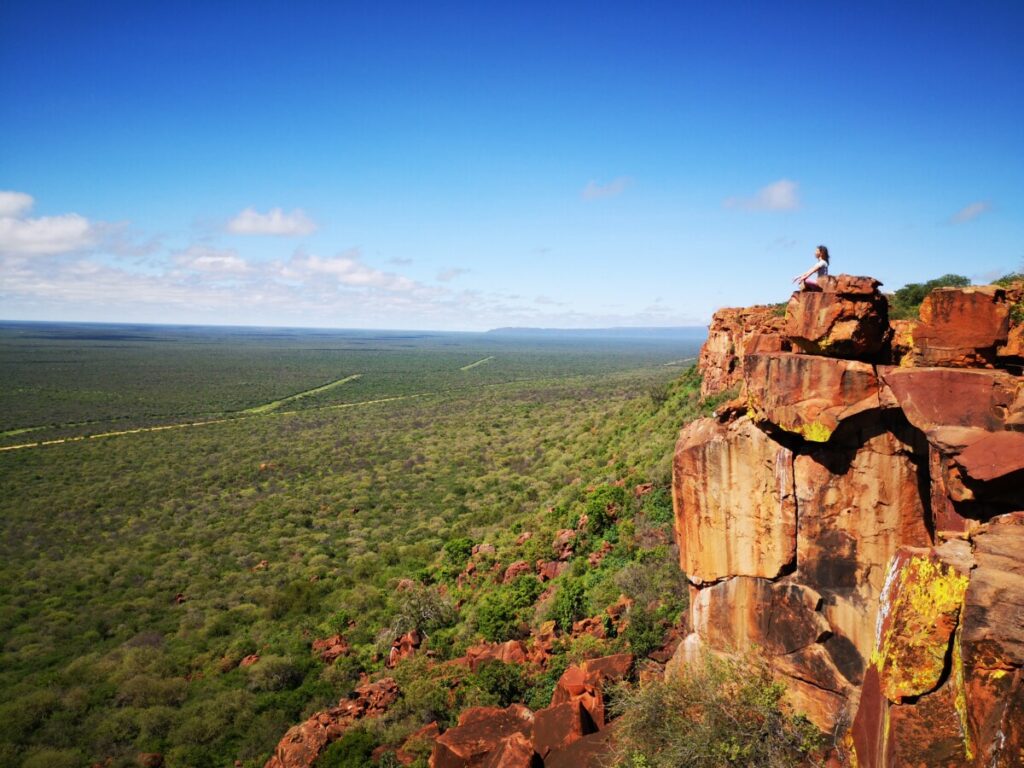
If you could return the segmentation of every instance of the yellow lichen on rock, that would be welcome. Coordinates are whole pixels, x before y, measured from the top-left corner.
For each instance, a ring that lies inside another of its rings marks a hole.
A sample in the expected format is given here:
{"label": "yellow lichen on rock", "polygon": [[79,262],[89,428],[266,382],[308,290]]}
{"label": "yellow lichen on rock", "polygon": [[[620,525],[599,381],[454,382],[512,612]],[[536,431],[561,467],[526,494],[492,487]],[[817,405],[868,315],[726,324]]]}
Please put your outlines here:
{"label": "yellow lichen on rock", "polygon": [[914,555],[900,567],[890,593],[890,605],[871,661],[878,669],[883,695],[896,704],[906,697],[922,695],[934,689],[941,682],[950,642],[957,625],[969,578],[952,567],[925,556]]}

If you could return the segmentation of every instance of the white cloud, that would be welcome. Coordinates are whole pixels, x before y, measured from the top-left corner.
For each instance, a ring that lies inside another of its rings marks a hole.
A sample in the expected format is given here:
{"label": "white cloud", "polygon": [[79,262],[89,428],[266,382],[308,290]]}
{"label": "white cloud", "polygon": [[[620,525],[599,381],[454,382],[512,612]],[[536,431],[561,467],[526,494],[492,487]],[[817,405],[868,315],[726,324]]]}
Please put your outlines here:
{"label": "white cloud", "polygon": [[966,206],[954,214],[949,219],[950,223],[957,224],[964,223],[972,220],[991,210],[993,205],[988,201],[976,201]]}
{"label": "white cloud", "polygon": [[0,217],[4,218],[13,217],[19,217],[31,210],[34,204],[34,200],[32,196],[25,193],[13,191],[0,191]]}
{"label": "white cloud", "polygon": [[192,245],[188,249],[175,253],[173,257],[175,264],[186,269],[209,274],[243,274],[250,271],[250,265],[232,249],[216,249],[201,245]]}
{"label": "white cloud", "polygon": [[734,208],[755,211],[783,211],[796,210],[801,206],[798,194],[799,183],[786,179],[781,179],[760,189],[755,195],[748,197],[729,197],[722,204],[727,208]]}
{"label": "white cloud", "polygon": [[281,274],[287,279],[304,279],[314,276],[332,278],[342,285],[353,287],[366,287],[398,292],[409,291],[418,287],[415,281],[400,275],[375,269],[363,263],[359,249],[353,248],[333,258],[322,258],[315,255],[296,255],[283,268]]}
{"label": "white cloud", "polygon": [[308,235],[316,230],[316,224],[300,209],[296,209],[287,214],[280,208],[274,208],[263,215],[252,208],[247,208],[227,223],[227,230],[233,234],[252,235],[297,236]]}
{"label": "white cloud", "polygon": [[58,216],[30,219],[11,217],[0,217],[0,253],[31,255],[53,255],[81,250],[94,244],[97,234],[94,228],[87,219],[77,214],[72,213]]}
{"label": "white cloud", "polygon": [[589,181],[583,189],[580,196],[585,200],[592,200],[617,196],[621,194],[631,183],[631,179],[627,177],[618,177],[605,184],[600,184],[593,180]]}
{"label": "white cloud", "polygon": [[470,270],[465,268],[453,267],[440,271],[437,275],[437,280],[444,282],[448,282],[462,275],[470,272]]}

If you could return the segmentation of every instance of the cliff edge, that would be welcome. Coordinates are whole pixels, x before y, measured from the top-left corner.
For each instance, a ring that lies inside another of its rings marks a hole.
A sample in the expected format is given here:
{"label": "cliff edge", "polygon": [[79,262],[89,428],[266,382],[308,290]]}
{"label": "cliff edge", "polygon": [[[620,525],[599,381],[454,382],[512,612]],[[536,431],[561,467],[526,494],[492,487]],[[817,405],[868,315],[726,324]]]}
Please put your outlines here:
{"label": "cliff edge", "polygon": [[923,302],[919,321],[889,321],[886,298],[873,278],[842,275],[824,279],[820,291],[794,293],[783,315],[772,307],[721,310],[714,316],[700,361],[704,397],[734,395],[710,417],[684,427],[673,457],[673,497],[680,566],[691,582],[690,632],[670,666],[681,667],[698,658],[701,648],[726,653],[757,646],[768,655],[793,704],[824,731],[834,732],[845,763],[860,766],[1024,766],[1024,376],[1024,328],[1019,321],[1023,289],[990,286],[936,290]]}

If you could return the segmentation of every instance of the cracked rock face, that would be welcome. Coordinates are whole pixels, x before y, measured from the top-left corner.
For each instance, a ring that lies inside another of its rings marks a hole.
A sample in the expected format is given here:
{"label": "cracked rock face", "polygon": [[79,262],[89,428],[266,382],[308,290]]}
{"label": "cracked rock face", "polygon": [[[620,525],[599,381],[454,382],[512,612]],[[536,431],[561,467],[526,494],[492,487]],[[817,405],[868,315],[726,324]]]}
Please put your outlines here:
{"label": "cracked rock face", "polygon": [[[705,650],[728,654],[756,646],[767,656],[794,705],[823,730],[834,731],[857,766],[967,766],[1004,768],[1024,764],[1024,384],[1016,357],[1002,355],[1008,344],[1008,302],[1001,288],[936,290],[922,308],[922,321],[891,329],[877,281],[838,275],[818,292],[794,295],[783,332],[765,322],[765,308],[726,310],[715,319],[700,365],[706,381],[740,383],[743,399],[717,418],[692,422],[681,432],[673,463],[673,497],[681,566],[691,581],[691,633],[679,646],[669,668],[678,675]],[[761,318],[753,333],[750,318]]]}

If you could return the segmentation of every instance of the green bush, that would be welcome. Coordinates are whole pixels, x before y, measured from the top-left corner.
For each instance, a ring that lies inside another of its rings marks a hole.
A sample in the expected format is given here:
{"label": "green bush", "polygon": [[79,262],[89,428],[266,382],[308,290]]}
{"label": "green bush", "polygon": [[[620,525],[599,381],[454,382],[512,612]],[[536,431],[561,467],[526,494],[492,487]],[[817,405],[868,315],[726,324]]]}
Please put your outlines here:
{"label": "green bush", "polygon": [[601,533],[613,525],[618,518],[623,514],[629,497],[624,487],[607,485],[598,488],[590,495],[585,504],[584,511],[588,519],[587,527],[590,532],[596,535]]}
{"label": "green bush", "polygon": [[792,768],[811,764],[811,758],[825,746],[823,736],[804,716],[788,714],[782,707],[783,685],[774,682],[766,662],[752,657],[741,659],[719,659],[708,654],[700,665],[669,681],[653,681],[637,688],[620,685],[614,689],[614,712],[620,715],[615,736],[622,764],[650,768]]}
{"label": "green bush", "polygon": [[364,768],[372,763],[372,752],[378,745],[376,738],[366,730],[356,729],[347,732],[339,739],[328,746],[321,754],[315,764],[316,768]]}
{"label": "green bush", "polygon": [[493,660],[482,663],[477,669],[472,682],[483,691],[493,696],[497,706],[506,707],[513,702],[522,702],[528,688],[523,672],[522,665],[505,663],[499,660]]}
{"label": "green bush", "polygon": [[296,687],[302,680],[302,673],[291,660],[280,656],[265,656],[254,665],[248,668],[249,688],[254,691],[280,691]]}
{"label": "green bush", "polygon": [[568,632],[572,630],[573,623],[587,616],[587,603],[584,586],[580,581],[567,578],[561,585],[557,592],[549,614],[549,619],[553,619],[562,631]]}
{"label": "green bush", "polygon": [[526,609],[530,609],[543,588],[536,577],[528,573],[518,577],[510,584],[498,588],[484,595],[477,606],[476,621],[477,630],[489,641],[496,642],[512,639],[518,635],[520,625],[524,622]]}

